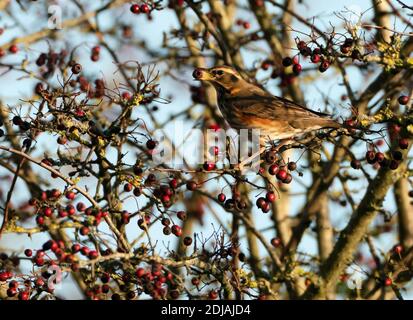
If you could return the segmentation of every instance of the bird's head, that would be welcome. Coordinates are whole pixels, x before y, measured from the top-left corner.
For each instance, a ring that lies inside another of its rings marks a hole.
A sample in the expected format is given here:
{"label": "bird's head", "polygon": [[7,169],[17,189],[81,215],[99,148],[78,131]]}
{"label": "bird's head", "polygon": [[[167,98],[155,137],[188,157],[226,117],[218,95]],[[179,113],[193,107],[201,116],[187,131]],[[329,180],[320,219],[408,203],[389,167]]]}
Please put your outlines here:
{"label": "bird's head", "polygon": [[232,94],[239,92],[247,83],[236,70],[228,66],[218,66],[207,69],[205,68],[196,68],[193,72],[193,79],[211,83],[217,90],[223,90],[227,93]]}

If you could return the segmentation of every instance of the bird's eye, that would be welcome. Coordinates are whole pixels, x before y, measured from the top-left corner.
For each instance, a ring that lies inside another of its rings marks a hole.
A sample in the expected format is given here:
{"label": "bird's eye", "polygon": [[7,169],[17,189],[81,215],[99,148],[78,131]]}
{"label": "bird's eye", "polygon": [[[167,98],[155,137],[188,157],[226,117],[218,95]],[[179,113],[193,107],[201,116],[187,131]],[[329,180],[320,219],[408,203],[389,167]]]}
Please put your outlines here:
{"label": "bird's eye", "polygon": [[218,76],[216,75],[221,76],[225,73],[221,70],[215,70],[211,73],[213,73],[213,75]]}

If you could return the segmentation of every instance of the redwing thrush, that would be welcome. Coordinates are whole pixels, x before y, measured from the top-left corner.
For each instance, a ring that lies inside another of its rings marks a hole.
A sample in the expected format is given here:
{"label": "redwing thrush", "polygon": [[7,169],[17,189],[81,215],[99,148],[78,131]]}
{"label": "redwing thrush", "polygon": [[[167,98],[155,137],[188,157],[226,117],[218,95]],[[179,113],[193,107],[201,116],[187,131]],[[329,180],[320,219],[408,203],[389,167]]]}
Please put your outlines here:
{"label": "redwing thrush", "polygon": [[199,68],[195,69],[192,76],[197,80],[206,81],[210,83],[215,87],[217,94],[218,106],[223,116],[232,128],[237,130],[242,129],[260,129],[260,134],[263,139],[280,140],[292,139],[312,131],[329,128],[338,128],[342,126],[326,114],[310,110],[287,99],[271,95],[260,87],[245,81],[236,70],[227,66],[218,66],[209,69]]}

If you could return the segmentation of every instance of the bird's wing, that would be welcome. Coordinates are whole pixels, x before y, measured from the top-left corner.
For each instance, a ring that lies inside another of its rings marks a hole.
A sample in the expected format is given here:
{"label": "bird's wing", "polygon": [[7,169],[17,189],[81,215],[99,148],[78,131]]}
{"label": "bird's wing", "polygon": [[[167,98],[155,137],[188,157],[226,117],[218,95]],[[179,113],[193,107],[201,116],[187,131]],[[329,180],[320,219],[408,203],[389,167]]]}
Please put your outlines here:
{"label": "bird's wing", "polygon": [[297,104],[292,101],[280,97],[266,96],[250,96],[232,101],[238,106],[240,112],[245,116],[252,116],[268,120],[287,122],[291,127],[299,129],[304,129],[310,126],[313,127],[339,127],[339,124],[332,119],[328,114],[314,111]]}

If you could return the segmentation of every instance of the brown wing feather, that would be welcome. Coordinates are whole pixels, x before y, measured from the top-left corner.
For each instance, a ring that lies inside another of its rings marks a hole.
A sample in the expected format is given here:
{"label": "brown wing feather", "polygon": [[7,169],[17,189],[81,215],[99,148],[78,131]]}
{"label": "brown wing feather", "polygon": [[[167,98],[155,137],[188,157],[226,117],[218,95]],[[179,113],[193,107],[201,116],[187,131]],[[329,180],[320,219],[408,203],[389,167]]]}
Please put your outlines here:
{"label": "brown wing feather", "polygon": [[327,128],[328,127],[337,128],[341,126],[327,114],[311,110],[295,103],[287,99],[270,96],[250,96],[248,97],[239,98],[233,101],[240,113],[241,113],[245,116],[251,116],[267,120],[282,121],[287,121],[291,127],[298,129],[305,129],[311,127]]}

